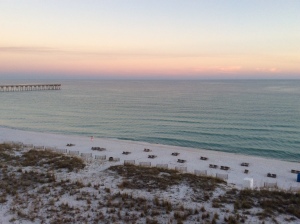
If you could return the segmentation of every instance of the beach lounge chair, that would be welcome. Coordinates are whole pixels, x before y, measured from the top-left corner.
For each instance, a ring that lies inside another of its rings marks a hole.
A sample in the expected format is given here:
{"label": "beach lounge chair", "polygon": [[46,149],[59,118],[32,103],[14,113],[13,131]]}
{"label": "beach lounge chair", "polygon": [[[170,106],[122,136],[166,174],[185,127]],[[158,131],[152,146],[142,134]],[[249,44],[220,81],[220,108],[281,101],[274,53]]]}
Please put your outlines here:
{"label": "beach lounge chair", "polygon": [[106,149],[107,148],[95,147],[91,147],[91,150],[101,151],[105,151]]}
{"label": "beach lounge chair", "polygon": [[209,167],[212,168],[217,168],[218,166],[213,164],[209,164]]}
{"label": "beach lounge chair", "polygon": [[276,178],[278,176],[275,174],[268,173],[267,176],[267,177]]}
{"label": "beach lounge chair", "polygon": [[123,151],[122,155],[123,154],[127,155],[131,153],[132,152],[124,151]]}
{"label": "beach lounge chair", "polygon": [[300,171],[298,170],[293,170],[292,168],[291,173],[295,173],[296,174],[300,173]]}
{"label": "beach lounge chair", "polygon": [[246,174],[248,174],[249,170],[245,169],[244,172]]}
{"label": "beach lounge chair", "polygon": [[70,146],[75,146],[75,144],[69,143],[65,146],[72,147]]}
{"label": "beach lounge chair", "polygon": [[248,167],[249,165],[249,163],[247,163],[243,162],[242,164],[241,162],[241,166],[245,166]]}
{"label": "beach lounge chair", "polygon": [[186,161],[187,160],[178,159],[178,161],[176,162],[181,163],[185,163]]}
{"label": "beach lounge chair", "polygon": [[227,166],[221,166],[220,169],[223,170],[228,170],[231,169]]}
{"label": "beach lounge chair", "polygon": [[202,157],[201,155],[200,160],[208,160],[208,158],[206,157]]}
{"label": "beach lounge chair", "polygon": [[178,156],[180,153],[175,152],[170,155],[174,156]]}
{"label": "beach lounge chair", "polygon": [[157,157],[156,155],[148,155],[148,159],[149,158],[153,159]]}
{"label": "beach lounge chair", "polygon": [[144,148],[144,152],[151,152],[151,150],[147,148]]}

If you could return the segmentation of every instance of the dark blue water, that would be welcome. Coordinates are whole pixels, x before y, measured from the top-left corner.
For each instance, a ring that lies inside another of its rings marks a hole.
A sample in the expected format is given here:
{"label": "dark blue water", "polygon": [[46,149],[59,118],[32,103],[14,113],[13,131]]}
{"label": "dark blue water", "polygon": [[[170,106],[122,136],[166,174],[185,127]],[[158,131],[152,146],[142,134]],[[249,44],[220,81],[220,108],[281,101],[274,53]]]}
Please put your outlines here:
{"label": "dark blue water", "polygon": [[[43,83],[62,83],[62,91],[5,92],[0,92],[0,126],[25,130],[88,136],[90,135],[107,138],[114,138],[207,149],[229,152],[262,156],[300,162],[300,81],[264,80],[238,81],[112,81],[91,80],[57,81],[43,81]],[[2,81],[1,84],[25,82],[17,80],[13,81]]]}

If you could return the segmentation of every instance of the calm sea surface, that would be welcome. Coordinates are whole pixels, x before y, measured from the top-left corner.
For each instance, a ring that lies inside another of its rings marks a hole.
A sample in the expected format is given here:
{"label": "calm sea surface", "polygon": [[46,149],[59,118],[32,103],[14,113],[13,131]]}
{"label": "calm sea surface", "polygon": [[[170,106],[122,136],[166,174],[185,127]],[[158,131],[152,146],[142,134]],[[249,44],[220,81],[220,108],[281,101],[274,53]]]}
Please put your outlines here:
{"label": "calm sea surface", "polygon": [[[62,83],[62,91],[0,92],[0,126],[25,130],[77,135],[113,138],[198,148],[275,158],[300,162],[300,81],[173,81],[118,81],[85,80],[59,81],[38,81],[45,83]],[[14,80],[16,81],[0,81],[0,84],[23,83],[35,83],[31,81]]]}

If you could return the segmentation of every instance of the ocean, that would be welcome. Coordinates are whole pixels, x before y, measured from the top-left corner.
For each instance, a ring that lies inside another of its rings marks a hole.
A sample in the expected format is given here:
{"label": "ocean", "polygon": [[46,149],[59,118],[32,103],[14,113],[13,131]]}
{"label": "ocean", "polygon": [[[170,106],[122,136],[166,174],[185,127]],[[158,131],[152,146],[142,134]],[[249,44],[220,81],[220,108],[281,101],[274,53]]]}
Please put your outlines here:
{"label": "ocean", "polygon": [[300,162],[300,80],[213,80],[197,81],[143,80],[139,81],[133,80],[40,80],[33,81],[15,80],[5,81],[1,80],[0,84],[41,83],[62,83],[62,90],[50,91],[0,92],[0,126],[23,130],[71,135],[90,136],[105,138],[112,138],[197,148],[234,153],[244,154]]}

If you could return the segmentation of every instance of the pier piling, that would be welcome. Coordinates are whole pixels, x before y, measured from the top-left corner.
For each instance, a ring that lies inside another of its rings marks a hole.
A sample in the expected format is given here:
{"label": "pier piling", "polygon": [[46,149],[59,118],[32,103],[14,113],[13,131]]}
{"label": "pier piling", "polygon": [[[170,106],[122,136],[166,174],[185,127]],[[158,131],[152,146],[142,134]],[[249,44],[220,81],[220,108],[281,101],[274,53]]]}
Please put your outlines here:
{"label": "pier piling", "polygon": [[33,91],[50,90],[60,90],[61,88],[61,84],[24,84],[20,85],[0,85],[0,92],[10,92],[27,91]]}

